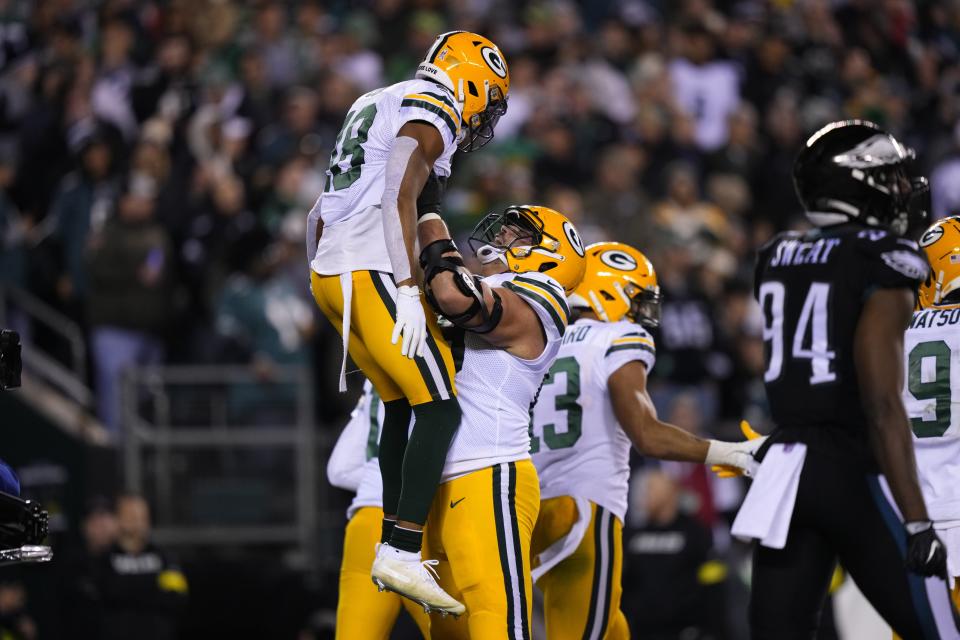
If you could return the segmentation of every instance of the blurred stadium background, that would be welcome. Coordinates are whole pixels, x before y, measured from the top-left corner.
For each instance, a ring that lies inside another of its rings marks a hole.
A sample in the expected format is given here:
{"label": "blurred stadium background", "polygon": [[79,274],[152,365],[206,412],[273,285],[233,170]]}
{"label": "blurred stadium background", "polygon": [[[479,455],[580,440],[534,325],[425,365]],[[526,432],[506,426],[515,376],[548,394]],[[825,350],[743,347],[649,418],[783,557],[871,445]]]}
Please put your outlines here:
{"label": "blurred stadium background", "polygon": [[[444,214],[460,235],[482,215],[510,203],[543,203],[573,217],[587,242],[615,238],[639,246],[654,260],[665,295],[653,390],[659,413],[691,431],[734,439],[741,416],[765,429],[761,331],[751,292],[753,250],[776,230],[802,225],[791,181],[791,162],[806,135],[833,118],[873,119],[915,148],[932,184],[935,217],[960,206],[960,3],[950,0],[594,0],[588,2],[499,0],[242,1],[238,0],[0,0],[0,319],[24,336],[24,389],[0,394],[0,453],[19,471],[26,494],[49,508],[57,559],[51,566],[0,570],[0,638],[90,638],[114,605],[100,593],[90,567],[114,534],[113,497],[123,492],[141,493],[152,511],[153,539],[185,571],[190,591],[175,602],[151,603],[128,626],[137,638],[323,638],[331,636],[346,494],[325,483],[325,459],[363,382],[351,375],[349,395],[335,393],[341,342],[314,310],[303,252],[305,216],[320,191],[330,149],[348,106],[360,93],[410,76],[437,33],[454,28],[484,32],[505,51],[513,77],[509,108],[489,148],[457,159]],[[624,607],[636,636],[652,638],[745,638],[746,552],[727,531],[743,490],[739,480],[717,481],[695,465],[653,465],[637,459],[625,544]],[[686,541],[679,553],[659,546],[677,536]]]}

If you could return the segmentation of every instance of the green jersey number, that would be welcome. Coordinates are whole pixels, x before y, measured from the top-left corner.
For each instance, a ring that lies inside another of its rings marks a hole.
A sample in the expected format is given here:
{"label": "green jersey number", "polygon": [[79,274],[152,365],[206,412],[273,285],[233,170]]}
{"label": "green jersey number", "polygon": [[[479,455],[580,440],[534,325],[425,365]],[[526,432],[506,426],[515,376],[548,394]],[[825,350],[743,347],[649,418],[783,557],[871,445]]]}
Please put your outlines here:
{"label": "green jersey number", "polygon": [[[543,385],[548,385],[554,382],[559,374],[565,374],[566,392],[556,396],[554,400],[554,407],[557,412],[565,411],[567,418],[566,430],[558,432],[556,425],[552,423],[544,424],[543,429],[543,441],[550,450],[562,449],[572,447],[579,439],[582,433],[582,408],[578,402],[580,394],[580,365],[574,357],[567,356],[556,360],[544,378]],[[537,453],[540,449],[540,438],[533,434],[533,426],[531,421],[531,453]]]}
{"label": "green jersey number", "polygon": [[[369,132],[377,113],[377,106],[375,102],[358,111],[352,111],[348,113],[343,127],[338,135],[335,147],[331,155],[326,190],[337,191],[348,188],[360,178],[362,166],[364,161],[364,149],[362,145],[367,141]],[[340,165],[349,162],[346,170]]]}
{"label": "green jersey number", "polygon": [[[948,430],[951,424],[951,391],[950,382],[951,350],[945,341],[939,340],[917,344],[908,354],[908,390],[918,400],[935,400],[935,420],[926,421],[920,418],[911,418],[912,428],[917,438],[940,437]],[[922,381],[922,363],[925,358],[934,358],[934,376],[932,380]]]}
{"label": "green jersey number", "polygon": [[369,418],[369,429],[366,450],[366,460],[370,460],[379,455],[379,423],[378,418],[380,403],[380,398],[376,390],[372,389],[370,397]]}

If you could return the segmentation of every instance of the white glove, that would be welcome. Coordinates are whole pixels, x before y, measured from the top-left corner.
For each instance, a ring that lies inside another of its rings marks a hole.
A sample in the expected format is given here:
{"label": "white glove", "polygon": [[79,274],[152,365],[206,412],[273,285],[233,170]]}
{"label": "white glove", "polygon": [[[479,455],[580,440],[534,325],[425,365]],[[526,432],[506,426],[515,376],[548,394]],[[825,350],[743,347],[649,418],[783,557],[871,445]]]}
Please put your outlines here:
{"label": "white glove", "polygon": [[398,286],[398,294],[396,302],[396,320],[391,339],[391,343],[395,345],[402,334],[401,354],[411,359],[417,356],[423,356],[427,338],[426,316],[420,298],[420,291],[417,286]]}
{"label": "white glove", "polygon": [[705,464],[740,468],[747,477],[753,477],[759,465],[753,454],[759,449],[767,438],[767,435],[752,439],[739,442],[727,442],[716,440],[710,440]]}

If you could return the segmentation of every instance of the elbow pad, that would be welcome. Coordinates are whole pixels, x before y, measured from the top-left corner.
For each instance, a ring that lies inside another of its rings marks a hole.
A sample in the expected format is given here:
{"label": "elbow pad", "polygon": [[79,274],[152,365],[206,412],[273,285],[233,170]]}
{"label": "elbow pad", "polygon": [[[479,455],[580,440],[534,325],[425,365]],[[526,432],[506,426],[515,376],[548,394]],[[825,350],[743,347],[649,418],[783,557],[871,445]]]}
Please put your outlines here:
{"label": "elbow pad", "polygon": [[[422,251],[420,257],[420,264],[424,271],[425,295],[429,304],[440,315],[456,326],[475,333],[488,333],[496,328],[502,318],[502,302],[496,291],[492,291],[493,301],[493,308],[488,312],[483,295],[481,279],[465,269],[460,255],[443,257],[444,252],[457,251],[454,241],[447,239],[433,242]],[[432,280],[445,271],[453,274],[453,280],[459,291],[471,301],[470,307],[464,312],[457,314],[451,314],[442,309],[432,291]],[[479,315],[482,321],[477,326],[465,326],[472,321]]]}
{"label": "elbow pad", "polygon": [[442,208],[442,201],[447,181],[447,177],[438,176],[432,169],[427,180],[417,200],[417,215],[418,219],[422,218],[424,215],[432,213],[440,215]]}

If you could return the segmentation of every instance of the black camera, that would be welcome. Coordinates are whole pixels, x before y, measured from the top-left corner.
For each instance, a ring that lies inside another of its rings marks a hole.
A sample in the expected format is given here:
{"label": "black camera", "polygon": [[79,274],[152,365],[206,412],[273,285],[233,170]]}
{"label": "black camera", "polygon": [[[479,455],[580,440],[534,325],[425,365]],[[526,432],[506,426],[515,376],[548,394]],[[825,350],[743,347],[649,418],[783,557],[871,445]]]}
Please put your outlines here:
{"label": "black camera", "polygon": [[0,390],[17,387],[21,385],[22,362],[20,336],[16,331],[8,330],[1,330],[0,335]]}

